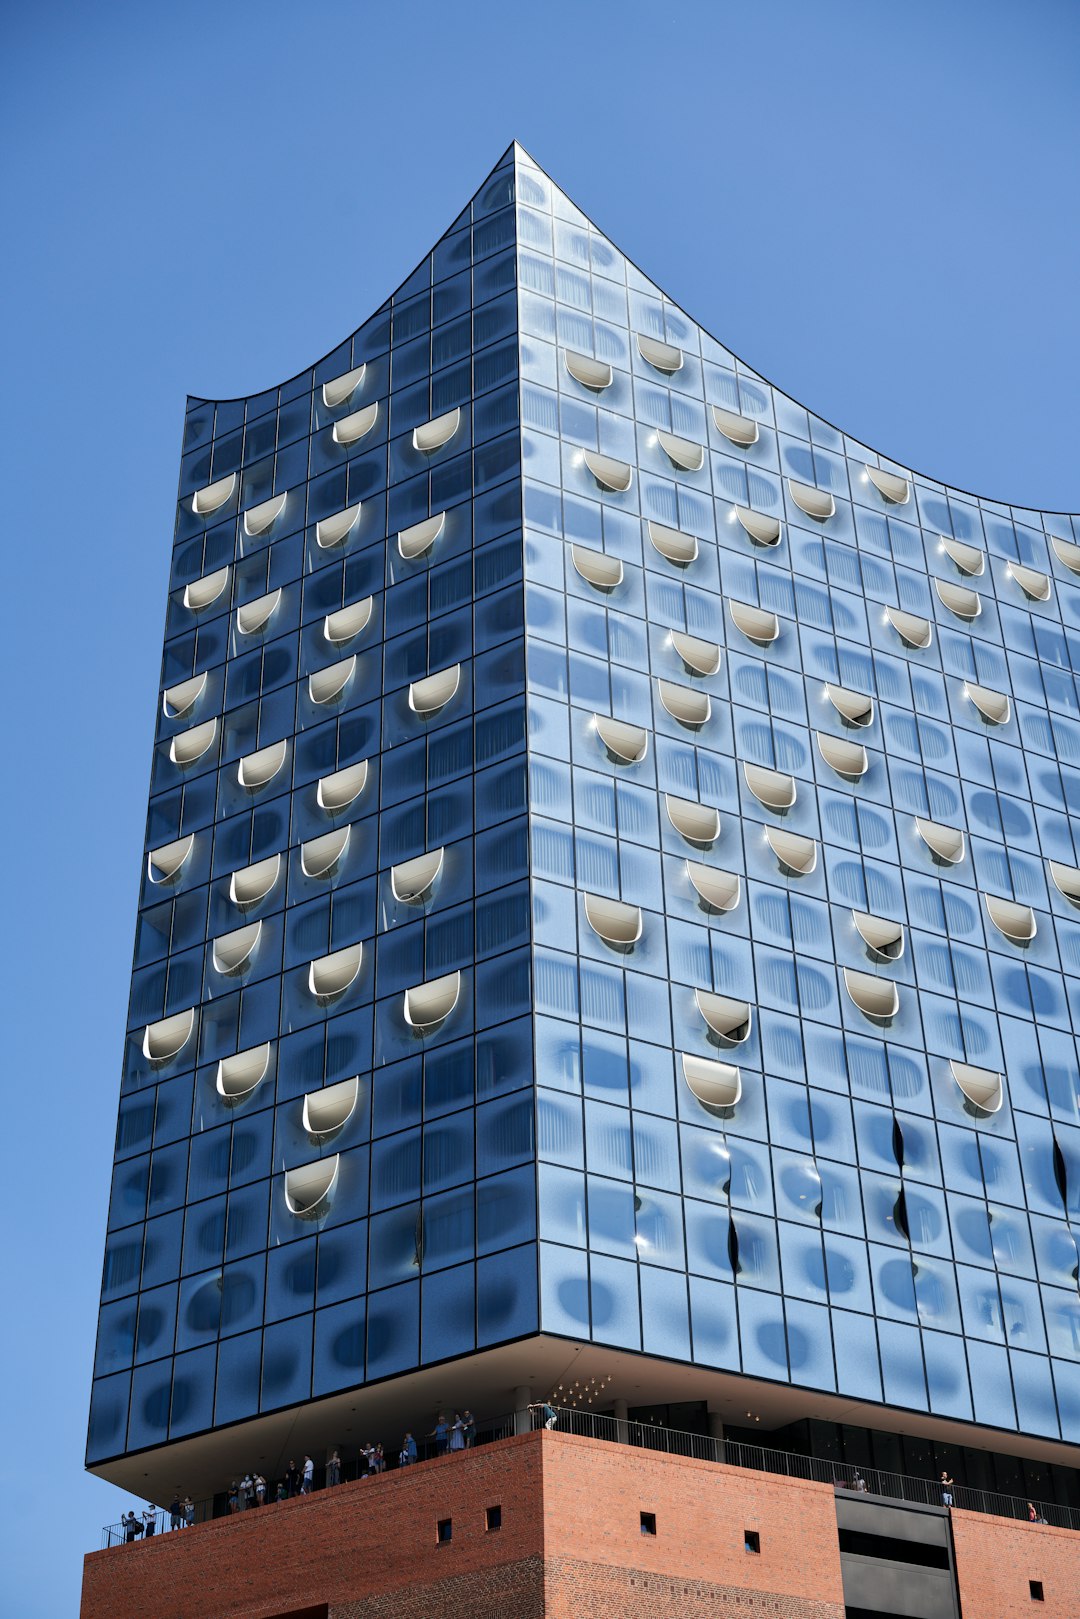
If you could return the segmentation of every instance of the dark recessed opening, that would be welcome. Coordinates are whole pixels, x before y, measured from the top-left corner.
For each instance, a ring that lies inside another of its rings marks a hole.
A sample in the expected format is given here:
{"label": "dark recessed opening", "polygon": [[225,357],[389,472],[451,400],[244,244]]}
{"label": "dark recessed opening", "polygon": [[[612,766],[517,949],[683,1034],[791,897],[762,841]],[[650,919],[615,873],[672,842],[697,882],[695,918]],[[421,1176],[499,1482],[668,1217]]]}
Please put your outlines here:
{"label": "dark recessed opening", "polygon": [[439,1544],[446,1544],[451,1542],[452,1538],[452,1520],[448,1518],[437,1521],[437,1540]]}
{"label": "dark recessed opening", "polygon": [[1031,1599],[1035,1601],[1044,1601],[1044,1590],[1042,1581],[1029,1580],[1029,1591]]}
{"label": "dark recessed opening", "polygon": [[642,1535],[651,1536],[655,1536],[657,1532],[656,1527],[656,1519],[655,1514],[646,1512],[640,1512],[640,1531]]}
{"label": "dark recessed opening", "polygon": [[496,1505],[486,1508],[485,1517],[485,1526],[488,1531],[492,1531],[500,1529],[502,1524],[501,1505]]}
{"label": "dark recessed opening", "polygon": [[760,1536],[759,1532],[748,1529],[744,1531],[744,1540],[745,1550],[749,1553],[760,1554]]}

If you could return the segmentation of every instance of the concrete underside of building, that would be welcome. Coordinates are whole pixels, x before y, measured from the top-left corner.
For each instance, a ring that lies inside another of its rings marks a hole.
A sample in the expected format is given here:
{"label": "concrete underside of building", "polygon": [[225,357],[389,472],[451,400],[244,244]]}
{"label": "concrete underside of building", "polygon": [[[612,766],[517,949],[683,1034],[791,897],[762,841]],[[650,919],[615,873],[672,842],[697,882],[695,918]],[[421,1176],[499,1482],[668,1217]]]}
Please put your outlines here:
{"label": "concrete underside of building", "polygon": [[886,1613],[932,1619],[1009,1619],[1036,1611],[1052,1619],[1075,1619],[1080,1581],[1080,1536],[1070,1531],[965,1512],[903,1506],[809,1482],[609,1444],[569,1434],[534,1432],[369,1479],[86,1557],[81,1619],[431,1619],[576,1619],[618,1612],[630,1619],[767,1614],[781,1619],[867,1619]]}

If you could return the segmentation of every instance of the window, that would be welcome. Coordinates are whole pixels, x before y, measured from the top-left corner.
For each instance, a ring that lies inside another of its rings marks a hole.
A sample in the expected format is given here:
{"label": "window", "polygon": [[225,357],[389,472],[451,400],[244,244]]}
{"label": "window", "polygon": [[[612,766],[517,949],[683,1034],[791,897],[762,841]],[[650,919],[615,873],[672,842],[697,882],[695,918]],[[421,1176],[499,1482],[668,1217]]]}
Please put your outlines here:
{"label": "window", "polygon": [[501,1529],[502,1522],[501,1505],[493,1505],[485,1509],[485,1527],[487,1531],[495,1531]]}
{"label": "window", "polygon": [[644,1536],[655,1536],[657,1532],[655,1514],[646,1512],[640,1512],[640,1533]]}
{"label": "window", "polygon": [[1041,1581],[1033,1580],[1029,1580],[1029,1592],[1031,1600],[1041,1602],[1045,1600],[1043,1584]]}
{"label": "window", "polygon": [[437,1521],[437,1543],[441,1545],[450,1543],[452,1539],[452,1519],[448,1518]]}
{"label": "window", "polygon": [[760,1554],[760,1536],[759,1532],[748,1529],[744,1531],[744,1545],[747,1553]]}

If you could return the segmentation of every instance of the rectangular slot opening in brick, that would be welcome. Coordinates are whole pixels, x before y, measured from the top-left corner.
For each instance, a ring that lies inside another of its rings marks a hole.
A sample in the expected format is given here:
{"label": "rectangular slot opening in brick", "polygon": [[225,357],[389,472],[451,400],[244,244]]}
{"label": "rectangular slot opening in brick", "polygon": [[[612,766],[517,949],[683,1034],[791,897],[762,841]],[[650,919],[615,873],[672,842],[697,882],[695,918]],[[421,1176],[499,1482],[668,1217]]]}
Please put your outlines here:
{"label": "rectangular slot opening in brick", "polygon": [[655,1514],[642,1511],[640,1514],[640,1533],[645,1536],[655,1536],[657,1532],[656,1525],[656,1518]]}
{"label": "rectangular slot opening in brick", "polygon": [[759,1532],[747,1528],[744,1532],[744,1544],[746,1552],[756,1554],[760,1554],[760,1536]]}
{"label": "rectangular slot opening in brick", "polygon": [[487,1531],[495,1531],[501,1529],[502,1521],[501,1505],[494,1505],[486,1508],[485,1517],[485,1526]]}
{"label": "rectangular slot opening in brick", "polygon": [[1043,1582],[1036,1580],[1029,1580],[1029,1593],[1032,1600],[1040,1602],[1045,1601],[1044,1594]]}
{"label": "rectangular slot opening in brick", "polygon": [[446,1518],[437,1521],[437,1543],[441,1545],[450,1543],[452,1539],[452,1519]]}

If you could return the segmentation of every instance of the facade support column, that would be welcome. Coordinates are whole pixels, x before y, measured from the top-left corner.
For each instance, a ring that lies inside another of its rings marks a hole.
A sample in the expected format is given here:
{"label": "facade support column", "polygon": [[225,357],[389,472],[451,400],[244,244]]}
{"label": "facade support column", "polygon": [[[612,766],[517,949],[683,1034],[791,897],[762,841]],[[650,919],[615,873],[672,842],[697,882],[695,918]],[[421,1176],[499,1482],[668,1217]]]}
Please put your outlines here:
{"label": "facade support column", "polygon": [[515,1419],[515,1434],[529,1433],[531,1426],[531,1418],[529,1407],[532,1397],[531,1387],[527,1385],[522,1385],[515,1388],[514,1395]]}
{"label": "facade support column", "polygon": [[617,1424],[617,1434],[618,1442],[625,1444],[629,1443],[628,1422],[628,1408],[626,1400],[616,1398],[613,1403],[613,1414]]}

